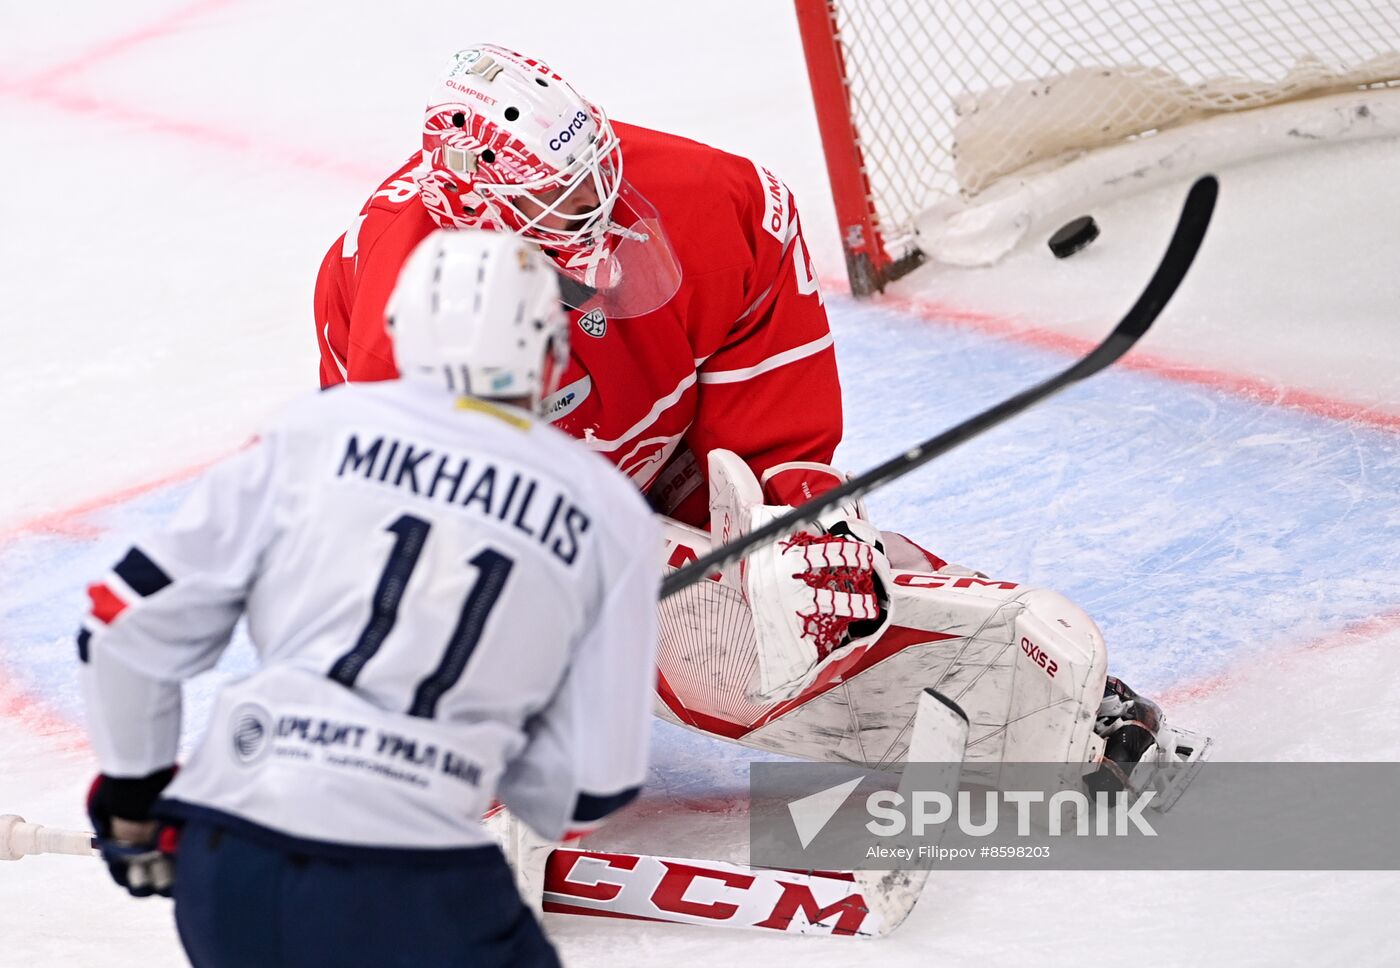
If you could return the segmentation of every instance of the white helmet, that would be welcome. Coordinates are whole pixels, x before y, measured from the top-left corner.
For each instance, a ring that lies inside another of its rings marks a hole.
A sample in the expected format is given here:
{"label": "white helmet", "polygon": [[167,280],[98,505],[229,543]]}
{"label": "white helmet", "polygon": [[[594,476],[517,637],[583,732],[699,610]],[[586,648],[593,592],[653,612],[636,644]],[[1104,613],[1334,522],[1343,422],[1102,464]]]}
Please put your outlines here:
{"label": "white helmet", "polygon": [[613,319],[643,315],[664,304],[678,291],[683,273],[653,205],[624,179],[620,138],[602,109],[582,96],[546,64],[496,45],[478,45],[455,53],[427,101],[422,132],[423,161],[413,173],[420,202],[438,227],[504,229],[539,245],[571,279],[585,287],[566,290],[565,302],[583,313],[597,308]]}
{"label": "white helmet", "polygon": [[560,301],[559,277],[552,263],[531,245],[510,234],[477,230],[436,231],[420,242],[403,266],[386,309],[386,325],[394,346],[397,365],[403,378],[428,380],[461,394],[487,398],[528,398],[533,409],[558,386],[568,362],[568,320]]}
{"label": "white helmet", "polygon": [[[504,227],[563,256],[597,249],[616,228],[610,219],[622,185],[622,158],[618,138],[602,109],[582,97],[564,79],[541,62],[495,45],[479,45],[455,53],[428,101],[422,138],[426,161],[440,177],[435,183],[449,191],[424,193],[423,201],[442,227]],[[571,199],[582,193],[590,200],[579,212]]]}

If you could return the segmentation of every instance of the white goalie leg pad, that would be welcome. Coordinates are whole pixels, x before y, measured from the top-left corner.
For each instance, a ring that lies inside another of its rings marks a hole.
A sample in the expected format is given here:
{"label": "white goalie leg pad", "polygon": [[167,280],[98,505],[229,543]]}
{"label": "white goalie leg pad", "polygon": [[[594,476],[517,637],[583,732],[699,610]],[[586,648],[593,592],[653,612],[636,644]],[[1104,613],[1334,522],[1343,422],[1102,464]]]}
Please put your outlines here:
{"label": "white goalie leg pad", "polygon": [[[703,725],[706,718],[733,725],[739,743],[791,756],[833,762],[880,763],[905,760],[915,702],[923,687],[933,687],[956,702],[970,715],[971,731],[966,760],[970,778],[997,784],[1002,763],[1035,762],[1097,764],[1104,744],[1093,730],[1109,663],[1102,635],[1090,616],[1057,592],[981,576],[897,568],[893,580],[890,635],[908,644],[892,647],[883,639],[870,648],[880,650],[877,662],[863,667],[869,649],[851,669],[842,662],[843,650],[821,664],[818,685],[801,691],[795,700],[762,698],[758,685],[762,664],[753,609],[738,588],[722,582],[704,582],[661,603],[659,716],[700,731],[727,733]],[[673,568],[710,551],[710,534],[672,522],[666,526]],[[829,685],[833,668],[843,676],[837,689]]]}
{"label": "white goalie leg pad", "polygon": [[[860,513],[857,503],[834,509],[817,521],[813,534],[766,544],[723,572],[722,581],[742,592],[752,611],[754,629],[758,645],[759,679],[754,695],[772,700],[794,697],[814,680],[822,663],[836,650],[843,657],[875,641],[890,624],[889,594],[892,587],[892,573],[873,526],[848,514]],[[715,545],[727,543],[787,512],[791,508],[764,504],[763,489],[747,465],[734,453],[720,450],[709,454],[711,525]],[[850,581],[834,580],[823,586],[804,581],[803,576],[852,576]],[[833,469],[824,468],[831,476],[840,476]]]}
{"label": "white goalie leg pad", "polygon": [[1017,597],[1021,606],[1011,627],[1010,646],[1017,653],[1002,756],[1002,762],[1060,762],[1085,764],[1086,770],[1096,763],[1103,748],[1093,728],[1107,673],[1107,651],[1101,631],[1091,617],[1063,595],[1048,589],[1025,589]]}
{"label": "white goalie leg pad", "polygon": [[935,662],[934,687],[960,704],[968,712],[972,726],[967,755],[968,773],[996,785],[1005,763],[1070,763],[1092,768],[1103,750],[1094,728],[1107,670],[1107,652],[1099,626],[1081,609],[1058,592],[976,577],[903,573],[895,576],[901,624],[957,636],[932,648],[943,660]]}

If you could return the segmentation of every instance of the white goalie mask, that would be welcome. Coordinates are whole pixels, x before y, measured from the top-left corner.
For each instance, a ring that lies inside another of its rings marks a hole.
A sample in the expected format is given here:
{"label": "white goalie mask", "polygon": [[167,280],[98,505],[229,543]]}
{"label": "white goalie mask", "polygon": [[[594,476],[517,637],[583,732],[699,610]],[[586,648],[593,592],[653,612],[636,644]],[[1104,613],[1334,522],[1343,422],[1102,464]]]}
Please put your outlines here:
{"label": "white goalie mask", "polygon": [[620,139],[602,108],[586,99],[543,62],[494,45],[478,45],[455,53],[429,97],[422,131],[423,163],[415,173],[421,203],[438,226],[445,228],[485,228],[509,231],[540,246],[577,285],[565,291],[565,302],[582,313],[598,308],[614,319],[642,315],[666,303],[679,288],[682,271],[653,205],[623,178],[623,157]]}
{"label": "white goalie mask", "polygon": [[420,242],[403,267],[386,308],[386,323],[402,378],[429,381],[461,394],[498,399],[528,398],[532,409],[557,388],[568,362],[568,329],[556,268],[537,248],[508,233],[473,230],[437,230]]}

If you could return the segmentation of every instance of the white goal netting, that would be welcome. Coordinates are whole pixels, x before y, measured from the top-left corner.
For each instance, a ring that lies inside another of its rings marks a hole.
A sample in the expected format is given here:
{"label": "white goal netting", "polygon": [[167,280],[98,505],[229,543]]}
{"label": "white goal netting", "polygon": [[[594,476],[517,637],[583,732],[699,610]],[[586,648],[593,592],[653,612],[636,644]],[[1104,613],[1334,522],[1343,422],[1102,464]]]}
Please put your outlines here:
{"label": "white goal netting", "polygon": [[972,199],[1008,174],[1215,115],[1332,93],[1400,83],[1400,2],[1388,0],[839,0],[837,16],[856,123],[888,250],[896,259],[912,249],[915,216],[948,198]]}

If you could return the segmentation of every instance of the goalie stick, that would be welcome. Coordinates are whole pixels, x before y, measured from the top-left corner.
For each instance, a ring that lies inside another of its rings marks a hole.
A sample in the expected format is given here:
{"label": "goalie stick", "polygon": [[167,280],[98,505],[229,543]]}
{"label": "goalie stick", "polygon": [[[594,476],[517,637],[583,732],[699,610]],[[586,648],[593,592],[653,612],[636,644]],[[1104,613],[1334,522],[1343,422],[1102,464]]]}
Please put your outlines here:
{"label": "goalie stick", "polygon": [[1166,252],[1147,286],[1110,334],[1098,346],[1067,369],[891,459],[667,575],[661,582],[660,597],[665,599],[739,559],[753,549],[816,521],[823,513],[848,498],[856,498],[911,471],[1035,405],[1067,387],[1102,370],[1121,358],[1147,331],[1182,282],[1203,241],[1219,191],[1216,177],[1206,174],[1192,185]]}
{"label": "goalie stick", "polygon": [[[879,938],[892,932],[910,915],[930,874],[929,868],[898,870],[787,870],[749,866],[725,861],[582,849],[513,837],[509,830],[520,830],[518,821],[508,817],[502,846],[516,871],[523,896],[539,902],[546,913],[736,928],[768,929],[794,934]],[[965,756],[969,726],[967,716],[957,704],[929,687],[920,692],[910,735],[909,761],[934,764],[960,764]],[[832,815],[806,797],[787,803],[788,818],[764,817],[765,824],[791,822],[800,837],[817,837]],[[959,772],[943,773],[943,794],[953,796],[957,788]],[[942,827],[923,843],[936,848]],[[915,795],[901,783],[900,791],[906,798]]]}
{"label": "goalie stick", "polygon": [[546,864],[542,909],[544,913],[719,927],[770,929],[792,934],[876,938],[888,935],[906,919],[918,901],[930,872],[926,869],[898,871],[786,871],[711,860],[562,848],[552,850]]}

